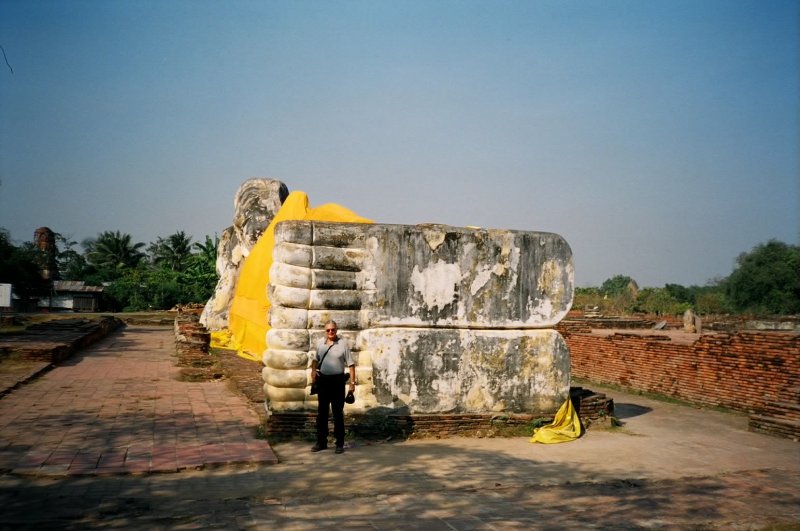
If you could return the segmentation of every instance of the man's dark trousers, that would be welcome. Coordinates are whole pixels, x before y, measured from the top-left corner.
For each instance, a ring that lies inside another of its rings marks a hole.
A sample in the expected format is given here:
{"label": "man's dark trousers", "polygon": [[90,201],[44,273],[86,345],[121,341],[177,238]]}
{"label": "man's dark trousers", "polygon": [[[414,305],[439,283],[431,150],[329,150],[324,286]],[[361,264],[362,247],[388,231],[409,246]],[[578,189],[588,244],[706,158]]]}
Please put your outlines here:
{"label": "man's dark trousers", "polygon": [[321,447],[327,446],[329,408],[332,408],[334,424],[334,435],[337,447],[342,447],[344,443],[344,413],[343,415],[345,393],[344,384],[344,374],[329,376],[321,375],[317,376],[318,397],[318,412],[316,421],[317,437],[317,444]]}

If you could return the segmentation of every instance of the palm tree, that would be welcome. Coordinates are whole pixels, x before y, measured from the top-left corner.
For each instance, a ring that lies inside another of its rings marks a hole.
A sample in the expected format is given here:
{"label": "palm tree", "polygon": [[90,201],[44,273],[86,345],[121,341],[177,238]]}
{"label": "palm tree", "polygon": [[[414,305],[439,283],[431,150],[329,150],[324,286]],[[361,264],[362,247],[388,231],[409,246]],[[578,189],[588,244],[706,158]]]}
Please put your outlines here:
{"label": "palm tree", "polygon": [[175,272],[181,272],[185,270],[188,265],[192,252],[192,238],[186,235],[184,231],[180,231],[167,237],[166,239],[159,237],[155,243],[151,244],[148,250],[153,258],[153,262],[157,265],[163,266]]}
{"label": "palm tree", "polygon": [[97,238],[84,240],[83,245],[86,250],[86,258],[88,263],[94,266],[99,270],[107,272],[109,276],[116,278],[121,274],[122,270],[136,268],[146,256],[140,249],[146,244],[140,242],[132,243],[132,237],[128,234],[123,234],[118,231],[106,231],[99,234]]}
{"label": "palm tree", "polygon": [[183,280],[187,287],[192,302],[205,302],[213,295],[218,279],[216,271],[216,251],[219,244],[219,238],[215,236],[213,240],[206,234],[204,243],[195,243],[193,247],[200,252],[193,254],[185,271],[182,276]]}
{"label": "palm tree", "polygon": [[199,254],[204,262],[211,265],[213,270],[216,266],[217,250],[219,243],[219,238],[216,234],[213,240],[209,235],[205,235],[205,242],[198,242],[194,244],[194,248],[199,251]]}

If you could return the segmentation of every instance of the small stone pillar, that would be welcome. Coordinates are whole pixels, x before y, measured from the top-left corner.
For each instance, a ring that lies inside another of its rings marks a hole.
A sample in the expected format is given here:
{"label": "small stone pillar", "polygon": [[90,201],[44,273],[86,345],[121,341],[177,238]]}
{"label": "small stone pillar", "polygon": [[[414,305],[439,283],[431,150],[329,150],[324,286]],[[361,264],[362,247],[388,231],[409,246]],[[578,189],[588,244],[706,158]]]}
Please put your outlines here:
{"label": "small stone pillar", "polygon": [[687,309],[683,315],[683,327],[684,331],[690,333],[694,333],[697,331],[695,322],[697,318],[696,315],[692,309]]}

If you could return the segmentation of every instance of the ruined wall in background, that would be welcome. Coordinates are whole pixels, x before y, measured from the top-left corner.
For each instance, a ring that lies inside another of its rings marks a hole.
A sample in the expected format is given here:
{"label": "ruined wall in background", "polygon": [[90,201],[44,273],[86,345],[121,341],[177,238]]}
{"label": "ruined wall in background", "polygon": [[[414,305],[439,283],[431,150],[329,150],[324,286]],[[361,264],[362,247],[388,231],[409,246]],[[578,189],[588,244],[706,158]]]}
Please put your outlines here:
{"label": "ruined wall in background", "polygon": [[329,319],[337,320],[341,336],[350,343],[357,360],[357,411],[377,410],[407,414],[491,412],[553,412],[568,397],[570,380],[570,355],[564,340],[553,328],[567,313],[572,303],[574,276],[571,249],[561,237],[551,233],[472,229],[435,225],[369,225],[293,221],[280,223],[276,228],[269,292],[271,304],[268,350],[263,355],[265,392],[272,413],[317,409],[315,398],[307,393],[309,357],[322,336],[322,328]]}
{"label": "ruined wall in background", "polygon": [[758,412],[768,401],[791,401],[787,396],[792,395],[795,402],[800,391],[800,334],[789,332],[747,332],[704,334],[691,343],[674,341],[663,335],[644,335],[620,333],[604,336],[588,333],[564,333],[572,358],[572,373],[576,377],[642,391],[669,396],[706,406],[720,406],[749,413]]}

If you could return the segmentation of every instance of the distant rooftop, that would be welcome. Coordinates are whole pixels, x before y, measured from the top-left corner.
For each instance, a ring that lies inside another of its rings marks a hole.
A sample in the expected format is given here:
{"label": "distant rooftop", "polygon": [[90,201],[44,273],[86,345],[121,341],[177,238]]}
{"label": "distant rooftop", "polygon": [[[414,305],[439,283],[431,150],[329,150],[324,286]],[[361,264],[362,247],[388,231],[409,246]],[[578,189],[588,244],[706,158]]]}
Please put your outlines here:
{"label": "distant rooftop", "polygon": [[59,280],[53,282],[53,289],[57,292],[74,292],[97,293],[101,293],[104,291],[104,287],[100,286],[87,286],[84,281],[57,281]]}

